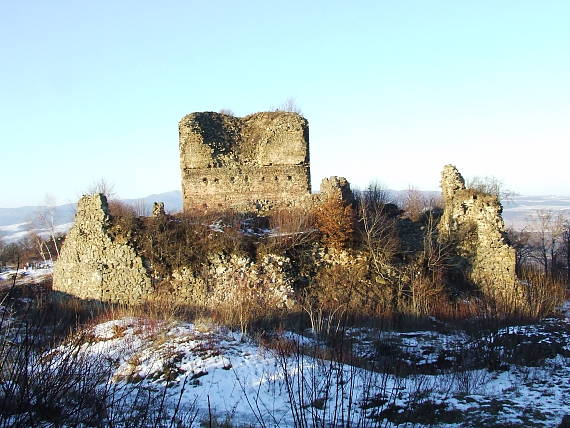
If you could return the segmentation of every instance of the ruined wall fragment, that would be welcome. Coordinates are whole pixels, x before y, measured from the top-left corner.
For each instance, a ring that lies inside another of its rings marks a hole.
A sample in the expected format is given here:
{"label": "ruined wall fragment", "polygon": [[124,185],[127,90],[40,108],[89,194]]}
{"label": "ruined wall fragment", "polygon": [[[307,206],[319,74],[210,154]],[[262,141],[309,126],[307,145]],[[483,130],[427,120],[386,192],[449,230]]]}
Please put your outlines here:
{"label": "ruined wall fragment", "polygon": [[179,123],[179,140],[184,210],[199,208],[254,210],[263,207],[291,205],[310,194],[309,138],[307,120],[296,113],[284,112],[271,112],[257,113],[241,118],[213,112],[187,114]]}
{"label": "ruined wall fragment", "polygon": [[348,180],[344,177],[331,176],[333,177],[323,178],[320,185],[320,193],[314,197],[315,202],[316,204],[324,202],[327,198],[333,198],[341,200],[345,205],[351,204],[355,201]]}
{"label": "ruined wall fragment", "polygon": [[518,284],[515,273],[515,250],[508,243],[505,237],[504,224],[501,214],[502,208],[497,196],[466,188],[464,179],[456,168],[452,165],[446,165],[443,170],[441,178],[441,187],[445,206],[443,214],[438,227],[441,240],[454,246],[465,263],[464,267],[468,279],[480,288],[484,294],[497,298],[511,300],[520,298]]}
{"label": "ruined wall fragment", "polygon": [[121,303],[137,303],[152,293],[151,281],[141,258],[128,243],[115,242],[108,233],[109,217],[106,197],[100,193],[82,197],[78,202],[74,225],[68,233],[59,258],[56,263],[53,278],[53,289],[82,298]]}

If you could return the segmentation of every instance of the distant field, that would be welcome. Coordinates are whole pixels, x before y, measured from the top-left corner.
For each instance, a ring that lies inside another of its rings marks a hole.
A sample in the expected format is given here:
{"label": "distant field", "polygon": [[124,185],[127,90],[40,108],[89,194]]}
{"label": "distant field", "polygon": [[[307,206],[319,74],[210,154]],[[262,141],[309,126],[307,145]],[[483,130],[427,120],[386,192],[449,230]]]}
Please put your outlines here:
{"label": "distant field", "polygon": [[504,203],[504,210],[503,215],[506,225],[519,229],[532,223],[533,214],[540,210],[549,210],[555,213],[559,212],[566,216],[570,219],[570,196],[559,196],[550,195],[546,196],[517,196],[512,198]]}

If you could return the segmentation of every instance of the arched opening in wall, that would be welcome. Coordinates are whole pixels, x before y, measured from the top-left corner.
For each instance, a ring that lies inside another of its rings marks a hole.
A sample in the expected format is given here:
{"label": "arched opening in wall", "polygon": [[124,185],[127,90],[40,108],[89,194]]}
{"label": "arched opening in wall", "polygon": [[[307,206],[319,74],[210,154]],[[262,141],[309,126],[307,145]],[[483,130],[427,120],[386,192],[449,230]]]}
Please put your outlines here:
{"label": "arched opening in wall", "polygon": [[292,176],[288,175],[287,178],[288,181],[292,181]]}
{"label": "arched opening in wall", "polygon": [[249,177],[247,176],[245,176],[244,179],[245,182],[248,182],[249,181]]}
{"label": "arched opening in wall", "polygon": [[204,203],[203,202],[202,207],[203,209],[207,209],[208,208],[208,204]]}
{"label": "arched opening in wall", "polygon": [[275,181],[279,181],[279,179],[276,175],[274,178]]}
{"label": "arched opening in wall", "polygon": [[265,177],[263,175],[261,178],[262,183],[263,182],[265,181]]}
{"label": "arched opening in wall", "polygon": [[213,182],[214,180],[214,183],[218,184],[216,183],[219,183],[219,179],[218,178],[214,178]]}
{"label": "arched opening in wall", "polygon": [[206,183],[207,185],[208,179],[204,177],[203,179],[202,177],[202,181],[205,185]]}
{"label": "arched opening in wall", "polygon": [[236,179],[235,177],[230,177],[229,181],[232,183],[234,183]]}

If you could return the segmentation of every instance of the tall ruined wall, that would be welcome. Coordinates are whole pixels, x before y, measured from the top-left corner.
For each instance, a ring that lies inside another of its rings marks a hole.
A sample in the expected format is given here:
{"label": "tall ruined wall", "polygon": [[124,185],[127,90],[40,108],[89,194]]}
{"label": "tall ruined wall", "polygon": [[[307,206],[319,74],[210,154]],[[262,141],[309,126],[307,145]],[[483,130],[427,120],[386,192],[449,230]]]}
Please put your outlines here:
{"label": "tall ruined wall", "polygon": [[108,233],[109,217],[106,197],[101,194],[84,196],[79,200],[74,225],[68,233],[59,258],[55,266],[53,278],[53,289],[82,298],[124,303],[137,303],[150,294],[152,290],[150,278],[145,269],[141,258],[129,244],[115,242]]}
{"label": "tall ruined wall", "polygon": [[253,209],[269,205],[294,205],[296,201],[307,197],[311,192],[310,179],[308,121],[298,114],[287,112],[271,112],[257,113],[241,118],[213,112],[187,114],[179,123],[180,160],[184,209],[199,208],[235,208],[241,210]]}
{"label": "tall ruined wall", "polygon": [[443,170],[441,180],[442,193],[445,205],[444,212],[439,224],[440,239],[454,245],[458,254],[464,261],[466,265],[461,267],[465,269],[469,280],[479,287],[487,295],[504,299],[517,299],[517,283],[515,273],[515,250],[506,242],[502,215],[502,207],[496,196],[466,188],[464,179],[453,165],[446,165]]}

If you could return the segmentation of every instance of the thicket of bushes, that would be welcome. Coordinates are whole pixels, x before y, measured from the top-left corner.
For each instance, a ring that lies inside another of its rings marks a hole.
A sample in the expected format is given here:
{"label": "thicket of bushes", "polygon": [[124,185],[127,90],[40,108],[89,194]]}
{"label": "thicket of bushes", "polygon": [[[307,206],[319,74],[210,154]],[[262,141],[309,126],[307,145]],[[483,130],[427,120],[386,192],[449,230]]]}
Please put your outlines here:
{"label": "thicket of bushes", "polygon": [[[446,318],[481,317],[524,317],[537,318],[553,312],[564,297],[564,285],[561,281],[541,275],[532,265],[526,266],[520,278],[524,281],[527,304],[523,310],[511,302],[495,302],[485,297],[465,279],[462,266],[457,265],[453,245],[441,243],[437,235],[437,226],[442,210],[437,201],[425,201],[418,192],[410,192],[401,209],[377,186],[371,186],[365,191],[355,193],[354,202],[350,205],[331,196],[315,209],[279,209],[264,217],[228,212],[190,213],[152,217],[138,217],[135,211],[123,206],[112,207],[112,233],[115,239],[130,241],[144,257],[157,283],[170,281],[172,271],[188,265],[199,272],[211,253],[244,255],[255,261],[268,254],[286,255],[291,261],[299,312],[307,314],[330,314],[347,319],[384,319],[405,316],[419,317],[433,315]],[[247,317],[253,324],[256,319],[275,319],[269,308],[249,302],[256,313]],[[242,315],[244,308],[235,308]],[[246,290],[256,284],[246,284]]]}

